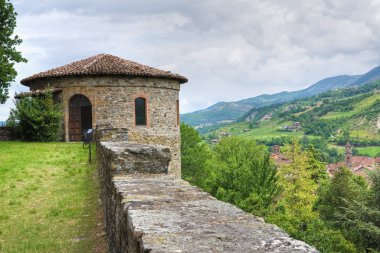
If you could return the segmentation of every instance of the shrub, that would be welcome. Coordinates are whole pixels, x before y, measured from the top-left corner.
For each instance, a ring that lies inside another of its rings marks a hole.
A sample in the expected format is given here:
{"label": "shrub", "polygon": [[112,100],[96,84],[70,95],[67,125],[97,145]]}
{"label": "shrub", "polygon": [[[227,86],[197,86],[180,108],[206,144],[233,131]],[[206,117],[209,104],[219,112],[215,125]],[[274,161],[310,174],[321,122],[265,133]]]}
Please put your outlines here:
{"label": "shrub", "polygon": [[25,140],[46,142],[49,141],[56,141],[60,140],[61,134],[62,113],[61,104],[54,102],[52,92],[46,93],[33,97],[23,97],[15,101],[16,108],[12,109],[9,117],[7,121],[7,125],[13,127],[16,135]]}

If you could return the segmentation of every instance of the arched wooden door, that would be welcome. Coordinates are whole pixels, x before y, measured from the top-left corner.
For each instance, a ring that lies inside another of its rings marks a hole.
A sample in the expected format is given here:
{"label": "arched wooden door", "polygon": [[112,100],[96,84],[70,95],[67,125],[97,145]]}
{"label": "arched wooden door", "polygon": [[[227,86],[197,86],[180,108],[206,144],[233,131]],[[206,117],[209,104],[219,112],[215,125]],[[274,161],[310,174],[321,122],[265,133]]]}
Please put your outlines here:
{"label": "arched wooden door", "polygon": [[83,95],[77,94],[72,97],[69,102],[69,141],[82,141],[83,137],[83,132],[88,129],[92,128],[92,106],[90,101],[87,97]]}

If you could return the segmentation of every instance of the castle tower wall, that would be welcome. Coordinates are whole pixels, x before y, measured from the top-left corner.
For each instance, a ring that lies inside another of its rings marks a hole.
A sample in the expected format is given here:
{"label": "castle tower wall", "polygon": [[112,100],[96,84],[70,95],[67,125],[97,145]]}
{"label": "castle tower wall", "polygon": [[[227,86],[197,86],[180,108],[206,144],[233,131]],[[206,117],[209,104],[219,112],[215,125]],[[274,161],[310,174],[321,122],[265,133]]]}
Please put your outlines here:
{"label": "castle tower wall", "polygon": [[345,146],[345,163],[348,168],[351,168],[352,166],[352,154],[353,154],[352,150],[352,146],[348,141]]}

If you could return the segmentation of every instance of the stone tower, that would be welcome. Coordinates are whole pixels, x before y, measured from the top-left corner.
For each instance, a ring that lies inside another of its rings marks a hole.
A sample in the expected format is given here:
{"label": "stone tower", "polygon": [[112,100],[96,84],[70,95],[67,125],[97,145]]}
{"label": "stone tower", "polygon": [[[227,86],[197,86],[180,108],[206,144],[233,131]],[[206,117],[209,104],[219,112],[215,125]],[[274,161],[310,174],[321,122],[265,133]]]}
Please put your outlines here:
{"label": "stone tower", "polygon": [[351,168],[352,166],[352,146],[348,141],[345,146],[345,163],[348,168]]}
{"label": "stone tower", "polygon": [[22,84],[30,88],[30,93],[37,93],[49,90],[53,91],[55,99],[62,103],[64,114],[63,125],[65,141],[82,141],[83,131],[105,125],[112,129],[123,129],[126,133],[123,140],[133,143],[159,145],[168,147],[171,152],[171,159],[169,165],[169,174],[180,175],[179,91],[181,84],[186,83],[187,79],[183,76],[144,65],[107,54],[100,54],[95,56],[68,64],[60,67],[36,74],[21,80]]}
{"label": "stone tower", "polygon": [[279,155],[280,153],[280,146],[278,145],[274,145],[272,148],[272,153],[276,155]]}

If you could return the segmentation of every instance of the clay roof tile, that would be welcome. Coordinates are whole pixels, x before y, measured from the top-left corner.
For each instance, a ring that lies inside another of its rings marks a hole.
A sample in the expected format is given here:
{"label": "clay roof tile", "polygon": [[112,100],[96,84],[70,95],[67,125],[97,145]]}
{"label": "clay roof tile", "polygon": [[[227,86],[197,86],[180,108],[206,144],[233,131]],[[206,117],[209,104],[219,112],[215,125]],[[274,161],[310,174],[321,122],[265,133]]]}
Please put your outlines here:
{"label": "clay roof tile", "polygon": [[115,75],[141,77],[149,77],[173,79],[177,80],[181,83],[185,83],[188,81],[186,77],[176,74],[154,68],[108,54],[100,54],[81,60],[43,72],[36,74],[21,80],[21,84],[28,86],[31,81],[41,79],[48,78],[61,77],[84,76],[107,75],[105,76]]}

